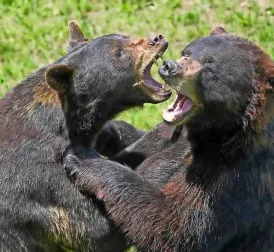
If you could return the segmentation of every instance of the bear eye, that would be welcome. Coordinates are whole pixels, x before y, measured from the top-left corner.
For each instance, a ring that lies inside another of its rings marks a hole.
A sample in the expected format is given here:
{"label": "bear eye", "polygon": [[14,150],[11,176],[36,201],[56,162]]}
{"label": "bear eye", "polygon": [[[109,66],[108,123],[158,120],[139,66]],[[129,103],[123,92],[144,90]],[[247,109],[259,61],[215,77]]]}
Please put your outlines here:
{"label": "bear eye", "polygon": [[189,51],[182,51],[181,56],[181,57],[185,56],[183,57],[190,57],[191,56],[191,52]]}
{"label": "bear eye", "polygon": [[205,56],[202,61],[202,63],[213,63],[214,61],[213,57],[209,56]]}
{"label": "bear eye", "polygon": [[124,50],[121,48],[119,48],[116,53],[117,58],[118,57],[120,57],[124,54]]}

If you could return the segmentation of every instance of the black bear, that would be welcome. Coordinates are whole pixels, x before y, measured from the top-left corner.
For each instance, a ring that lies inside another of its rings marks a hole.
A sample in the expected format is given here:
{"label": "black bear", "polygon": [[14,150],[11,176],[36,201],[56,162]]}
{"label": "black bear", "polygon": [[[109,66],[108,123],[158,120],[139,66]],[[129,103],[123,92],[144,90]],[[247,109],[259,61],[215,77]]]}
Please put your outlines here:
{"label": "black bear", "polygon": [[[106,35],[88,43],[79,26],[74,22],[70,22],[69,26],[70,30],[69,53],[51,65],[43,67],[24,80],[4,96],[0,101],[0,119],[1,123],[0,138],[0,190],[1,194],[0,215],[0,251],[7,252],[11,251],[26,252],[42,251],[46,252],[69,251],[124,251],[128,246],[127,242],[112,222],[107,219],[100,204],[83,196],[68,180],[62,166],[61,159],[69,144],[71,138],[75,143],[87,146],[92,145],[100,129],[105,122],[117,113],[127,108],[141,105],[146,102],[157,103],[165,100],[170,97],[171,92],[153,79],[149,71],[153,63],[167,48],[167,41],[160,35],[150,39],[142,39],[134,40],[126,36],[118,35]],[[66,123],[71,126],[68,131]],[[68,113],[72,117],[65,117]]]}
{"label": "black bear", "polygon": [[[112,161],[80,154],[76,156],[72,148],[64,158],[64,165],[68,175],[79,189],[87,194],[94,195],[103,202],[110,217],[142,251],[161,251],[165,252],[186,251],[274,251],[274,245],[274,113],[274,61],[258,46],[243,38],[230,35],[222,28],[217,28],[207,37],[203,37],[192,42],[183,50],[181,57],[178,61],[166,61],[159,71],[163,79],[178,92],[174,102],[163,115],[166,122],[173,125],[184,125],[186,136],[190,146],[187,160],[183,159],[179,170],[162,186],[144,178],[131,169]],[[185,149],[180,155],[184,155]]]}

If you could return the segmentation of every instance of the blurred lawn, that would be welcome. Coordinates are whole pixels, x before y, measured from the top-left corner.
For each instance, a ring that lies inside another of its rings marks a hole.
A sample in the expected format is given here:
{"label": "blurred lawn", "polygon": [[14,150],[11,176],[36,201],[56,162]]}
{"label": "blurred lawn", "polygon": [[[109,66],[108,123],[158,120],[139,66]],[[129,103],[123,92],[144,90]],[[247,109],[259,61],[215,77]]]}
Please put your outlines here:
{"label": "blurred lawn", "polygon": [[[243,1],[223,0],[188,0],[184,1],[174,0],[138,0],[124,1],[68,0],[0,0],[0,96],[36,69],[46,64],[51,63],[66,53],[67,39],[68,35],[67,24],[69,20],[73,19],[80,23],[87,37],[91,39],[109,33],[119,33],[131,35],[136,37],[152,35],[153,33],[162,34],[169,40],[170,46],[164,58],[177,58],[181,50],[192,40],[201,36],[207,35],[212,27],[223,24],[230,33],[244,36],[257,43],[270,53],[274,58],[274,0]],[[144,110],[124,112],[120,117],[140,128],[150,128],[161,120],[161,112],[168,104],[156,105],[146,104]],[[153,73],[157,76],[156,68],[154,66]]]}

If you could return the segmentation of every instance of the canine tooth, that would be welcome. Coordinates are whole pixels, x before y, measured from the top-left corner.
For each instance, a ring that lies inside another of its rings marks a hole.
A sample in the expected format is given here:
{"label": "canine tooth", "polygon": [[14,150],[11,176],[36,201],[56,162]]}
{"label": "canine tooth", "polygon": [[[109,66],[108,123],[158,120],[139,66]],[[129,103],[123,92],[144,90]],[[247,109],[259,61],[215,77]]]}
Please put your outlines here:
{"label": "canine tooth", "polygon": [[164,60],[162,55],[158,55],[160,60],[161,60],[161,64],[163,64]]}
{"label": "canine tooth", "polygon": [[140,83],[136,83],[132,86],[134,87],[140,85]]}
{"label": "canine tooth", "polygon": [[162,88],[161,89],[165,92],[168,90],[166,85],[162,85]]}
{"label": "canine tooth", "polygon": [[158,66],[159,66],[159,65],[156,59],[154,57],[152,61]]}
{"label": "canine tooth", "polygon": [[163,111],[163,117],[165,121],[169,122],[173,122],[176,118],[176,116],[172,113],[166,112],[168,111]]}

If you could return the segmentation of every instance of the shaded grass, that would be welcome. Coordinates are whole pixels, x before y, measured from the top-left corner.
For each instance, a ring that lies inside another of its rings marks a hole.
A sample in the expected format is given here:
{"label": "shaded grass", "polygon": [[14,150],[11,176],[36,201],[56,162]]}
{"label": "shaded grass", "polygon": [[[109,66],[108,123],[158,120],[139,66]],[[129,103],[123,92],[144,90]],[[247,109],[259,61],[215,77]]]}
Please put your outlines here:
{"label": "shaded grass", "polygon": [[[242,1],[204,0],[183,1],[175,0],[136,0],[126,1],[122,0],[106,1],[84,0],[75,1],[71,0],[64,1],[60,0],[51,1],[41,0],[1,0],[0,7],[0,96],[36,69],[54,61],[66,53],[66,46],[68,34],[67,25],[69,20],[74,19],[80,23],[86,35],[91,39],[108,33],[119,33],[131,35],[137,37],[151,35],[155,33],[163,34],[171,44],[164,58],[178,58],[181,50],[192,40],[198,37],[208,35],[210,29],[217,25],[224,25],[227,30],[236,35],[244,36],[258,44],[274,57],[274,33],[273,29],[274,19],[274,0],[269,0],[267,5],[261,6],[254,1]],[[146,130],[161,121],[161,112],[167,105],[167,103],[156,105],[146,104],[143,110],[127,111],[118,117]],[[159,80],[156,67],[153,67],[153,74]]]}

